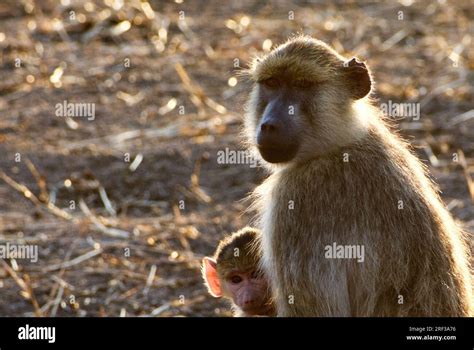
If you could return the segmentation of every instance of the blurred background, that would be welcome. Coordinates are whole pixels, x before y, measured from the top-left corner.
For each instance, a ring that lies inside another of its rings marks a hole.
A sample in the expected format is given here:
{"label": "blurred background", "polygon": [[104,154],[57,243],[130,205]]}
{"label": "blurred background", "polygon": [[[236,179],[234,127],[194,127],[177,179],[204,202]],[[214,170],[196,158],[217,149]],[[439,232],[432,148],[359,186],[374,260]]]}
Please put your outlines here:
{"label": "blurred background", "polygon": [[[177,316],[230,316],[228,304],[207,295],[200,274],[200,260],[214,251],[219,238],[248,224],[252,214],[242,214],[247,205],[241,201],[266,175],[262,169],[243,164],[218,164],[218,151],[241,149],[239,134],[243,105],[251,86],[237,74],[255,54],[263,54],[295,33],[306,33],[325,41],[346,57],[356,56],[368,62],[376,79],[375,103],[416,103],[420,108],[420,118],[395,118],[395,124],[414,147],[438,183],[448,208],[470,233],[474,232],[474,23],[474,7],[471,0],[433,1],[234,1],[227,3],[215,0],[138,1],[112,0],[60,1],[2,0],[0,10],[0,244],[22,244],[38,246],[38,262],[21,259],[0,259],[0,316]],[[94,117],[58,116],[58,106],[65,103],[93,105]]]}

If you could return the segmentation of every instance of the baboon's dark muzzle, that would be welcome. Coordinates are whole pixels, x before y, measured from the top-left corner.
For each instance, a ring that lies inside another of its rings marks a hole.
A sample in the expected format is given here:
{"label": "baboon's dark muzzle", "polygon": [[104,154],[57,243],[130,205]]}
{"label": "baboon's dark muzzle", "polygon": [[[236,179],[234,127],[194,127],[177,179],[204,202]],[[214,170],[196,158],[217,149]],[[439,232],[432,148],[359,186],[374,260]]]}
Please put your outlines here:
{"label": "baboon's dark muzzle", "polygon": [[298,144],[296,141],[296,135],[293,135],[294,131],[285,127],[284,123],[279,121],[274,118],[268,118],[267,120],[263,119],[257,136],[257,143],[260,154],[265,160],[271,163],[278,163],[290,161],[296,154],[298,150]]}

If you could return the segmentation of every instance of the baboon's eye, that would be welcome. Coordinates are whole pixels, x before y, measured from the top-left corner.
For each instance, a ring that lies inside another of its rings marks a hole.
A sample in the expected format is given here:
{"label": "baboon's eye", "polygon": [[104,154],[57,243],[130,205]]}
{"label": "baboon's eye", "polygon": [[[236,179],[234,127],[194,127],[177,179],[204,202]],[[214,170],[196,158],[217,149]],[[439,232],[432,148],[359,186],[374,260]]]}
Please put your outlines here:
{"label": "baboon's eye", "polygon": [[277,79],[273,78],[271,78],[261,81],[261,84],[268,88],[273,89],[277,88],[279,85],[279,83]]}
{"label": "baboon's eye", "polygon": [[309,81],[311,80],[302,79],[298,79],[293,82],[293,86],[297,88],[304,89],[305,89],[309,88],[313,86],[313,82]]}
{"label": "baboon's eye", "polygon": [[233,275],[230,279],[233,284],[237,284],[241,282],[242,282],[242,278],[240,276],[236,275],[234,277]]}

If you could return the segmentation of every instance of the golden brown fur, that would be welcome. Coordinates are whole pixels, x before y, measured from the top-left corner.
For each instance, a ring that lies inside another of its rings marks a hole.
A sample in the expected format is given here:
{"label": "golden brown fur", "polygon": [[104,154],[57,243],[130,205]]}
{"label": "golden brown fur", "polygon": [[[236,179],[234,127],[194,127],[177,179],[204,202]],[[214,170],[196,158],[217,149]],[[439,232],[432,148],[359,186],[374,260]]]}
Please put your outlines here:
{"label": "golden brown fur", "polygon": [[[254,192],[254,207],[259,211],[259,223],[262,229],[263,265],[272,282],[272,286],[279,316],[470,316],[474,313],[469,259],[462,231],[455,223],[438,196],[438,189],[429,179],[423,166],[397,134],[391,131],[377,109],[366,98],[354,100],[348,88],[352,83],[341,68],[344,59],[322,42],[306,37],[298,37],[272,51],[268,56],[255,61],[249,72],[255,83],[281,73],[294,78],[301,77],[317,81],[319,87],[296,118],[303,131],[300,135],[301,147],[291,163],[266,164],[273,174]],[[251,96],[245,121],[247,141],[255,152],[255,132],[265,106],[261,102],[260,86],[256,84]],[[365,246],[365,262],[359,263],[353,259],[325,259],[325,247],[334,243]]]}
{"label": "golden brown fur", "polygon": [[217,263],[217,270],[221,278],[224,278],[224,271],[238,267],[240,270],[245,271],[254,269],[259,265],[261,257],[261,253],[257,245],[259,240],[260,232],[256,229],[248,227],[245,227],[220,241],[214,255],[214,257]]}

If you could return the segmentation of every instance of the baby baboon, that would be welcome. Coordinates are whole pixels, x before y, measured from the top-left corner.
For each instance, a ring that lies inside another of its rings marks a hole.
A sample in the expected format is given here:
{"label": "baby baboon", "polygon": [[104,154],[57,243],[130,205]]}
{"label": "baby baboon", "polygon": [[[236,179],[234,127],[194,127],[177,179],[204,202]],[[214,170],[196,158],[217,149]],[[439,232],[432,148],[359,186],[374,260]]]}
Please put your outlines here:
{"label": "baby baboon", "polygon": [[[380,111],[367,100],[372,84],[371,74],[365,64],[354,58],[347,61],[326,44],[309,37],[297,37],[276,48],[265,57],[255,60],[248,73],[255,83],[247,109],[245,130],[248,143],[265,161],[272,174],[255,192],[254,199],[262,230],[263,266],[271,282],[278,315],[284,316],[472,316],[473,304],[469,259],[462,232],[440,200],[437,187],[428,178],[424,167],[401,138],[389,128]],[[356,260],[347,247],[361,248],[362,258]]]}
{"label": "baby baboon", "polygon": [[247,227],[220,241],[213,258],[205,257],[202,264],[202,274],[210,294],[215,297],[224,297],[228,299],[232,302],[232,307],[236,316],[271,316],[275,314],[275,310],[270,298],[269,284],[261,272],[260,265],[259,231],[258,230]]}

